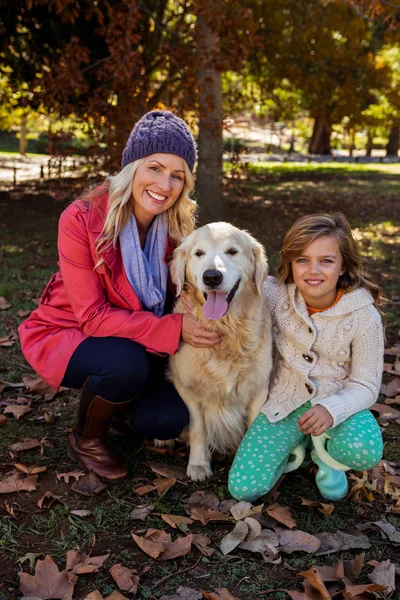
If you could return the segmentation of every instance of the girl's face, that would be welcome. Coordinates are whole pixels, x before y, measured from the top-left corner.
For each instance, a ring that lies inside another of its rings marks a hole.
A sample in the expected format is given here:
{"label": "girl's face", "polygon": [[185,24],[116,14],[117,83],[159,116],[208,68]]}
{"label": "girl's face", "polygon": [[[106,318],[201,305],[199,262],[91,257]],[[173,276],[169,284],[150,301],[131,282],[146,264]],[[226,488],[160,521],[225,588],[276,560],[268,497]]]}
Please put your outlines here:
{"label": "girl's face", "polygon": [[344,271],[342,267],[342,258],[337,239],[334,235],[325,235],[315,240],[305,248],[302,255],[293,260],[291,264],[294,282],[300,291],[307,305],[313,308],[323,309],[328,307],[335,301],[337,294],[337,282],[339,277]]}
{"label": "girl's face", "polygon": [[143,163],[139,165],[135,173],[132,184],[133,212],[139,224],[147,228],[155,216],[162,213],[170,208],[176,201],[179,197],[183,189],[185,180],[184,165],[184,160],[180,157],[176,155],[164,153],[157,153],[146,157]]}

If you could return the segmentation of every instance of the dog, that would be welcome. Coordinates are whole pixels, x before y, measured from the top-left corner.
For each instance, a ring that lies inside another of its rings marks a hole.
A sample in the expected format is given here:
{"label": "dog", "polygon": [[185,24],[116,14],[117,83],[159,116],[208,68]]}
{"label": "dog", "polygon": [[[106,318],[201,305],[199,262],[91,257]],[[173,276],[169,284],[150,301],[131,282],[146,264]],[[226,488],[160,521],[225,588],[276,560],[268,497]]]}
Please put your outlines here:
{"label": "dog", "polygon": [[[177,297],[185,289],[187,299],[193,307],[192,314],[210,329],[220,332],[222,340],[212,347],[198,348],[182,342],[176,354],[170,357],[167,375],[188,407],[190,415],[189,434],[190,453],[187,474],[192,481],[202,481],[212,475],[210,460],[213,449],[225,453],[236,449],[246,430],[257,416],[267,397],[272,361],[272,341],[270,316],[262,294],[262,288],[268,272],[267,259],[262,245],[248,233],[223,221],[206,225],[194,231],[175,249],[171,266],[171,278],[176,287]],[[178,299],[173,312],[180,313],[185,312],[182,300]]]}

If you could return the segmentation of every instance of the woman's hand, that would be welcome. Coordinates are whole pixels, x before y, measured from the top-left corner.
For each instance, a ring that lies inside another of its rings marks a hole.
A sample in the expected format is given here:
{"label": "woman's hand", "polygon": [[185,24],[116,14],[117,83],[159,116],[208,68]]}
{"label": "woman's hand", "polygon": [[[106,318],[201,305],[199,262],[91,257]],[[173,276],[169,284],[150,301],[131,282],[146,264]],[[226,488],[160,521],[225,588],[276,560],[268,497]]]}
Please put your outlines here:
{"label": "woman's hand", "polygon": [[306,434],[310,434],[318,437],[333,425],[333,418],[327,409],[321,405],[317,405],[306,411],[298,421],[299,429]]}
{"label": "woman's hand", "polygon": [[195,312],[195,305],[191,298],[191,295],[184,288],[183,290],[179,296],[179,298],[181,302],[186,313],[190,314],[194,316]]}
{"label": "woman's hand", "polygon": [[195,347],[212,347],[220,341],[221,337],[219,333],[214,331],[210,331],[206,329],[203,324],[190,314],[184,313],[182,320],[182,331],[181,336],[183,341]]}

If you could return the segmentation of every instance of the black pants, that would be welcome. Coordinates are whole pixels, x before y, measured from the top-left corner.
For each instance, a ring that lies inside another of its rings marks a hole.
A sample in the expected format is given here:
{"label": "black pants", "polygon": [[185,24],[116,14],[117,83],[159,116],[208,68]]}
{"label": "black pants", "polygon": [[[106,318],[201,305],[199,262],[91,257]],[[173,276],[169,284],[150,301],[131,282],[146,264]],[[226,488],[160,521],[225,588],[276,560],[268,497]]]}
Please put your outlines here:
{"label": "black pants", "polygon": [[164,374],[167,360],[147,353],[142,346],[128,339],[113,337],[92,337],[83,341],[75,351],[69,363],[61,385],[72,388],[82,388],[87,378],[89,377],[88,385],[93,393],[111,402],[124,402],[134,398],[131,410],[131,418],[132,426],[138,434],[150,439],[154,438],[163,440],[177,437],[189,422],[189,414],[187,408],[172,383],[167,381]]}

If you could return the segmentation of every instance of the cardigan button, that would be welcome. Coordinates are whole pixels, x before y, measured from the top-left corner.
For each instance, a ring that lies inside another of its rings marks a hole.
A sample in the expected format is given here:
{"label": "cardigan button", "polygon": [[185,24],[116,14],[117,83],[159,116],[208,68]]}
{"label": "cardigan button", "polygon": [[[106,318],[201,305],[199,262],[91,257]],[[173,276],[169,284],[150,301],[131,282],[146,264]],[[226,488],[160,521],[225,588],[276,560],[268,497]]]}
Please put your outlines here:
{"label": "cardigan button", "polygon": [[352,327],[352,323],[346,323],[343,328],[344,328],[345,331],[350,331]]}
{"label": "cardigan button", "polygon": [[313,393],[313,389],[311,385],[309,383],[305,383],[305,386],[308,392],[311,394]]}
{"label": "cardigan button", "polygon": [[284,310],[288,310],[290,305],[288,304],[290,303],[286,302],[282,305],[282,309]]}
{"label": "cardigan button", "polygon": [[309,333],[313,333],[313,331],[311,327],[308,328]]}
{"label": "cardigan button", "polygon": [[303,357],[306,361],[311,363],[313,359],[312,358],[312,357],[306,354],[302,354]]}
{"label": "cardigan button", "polygon": [[346,352],[343,350],[341,350],[337,353],[341,356],[345,356]]}

